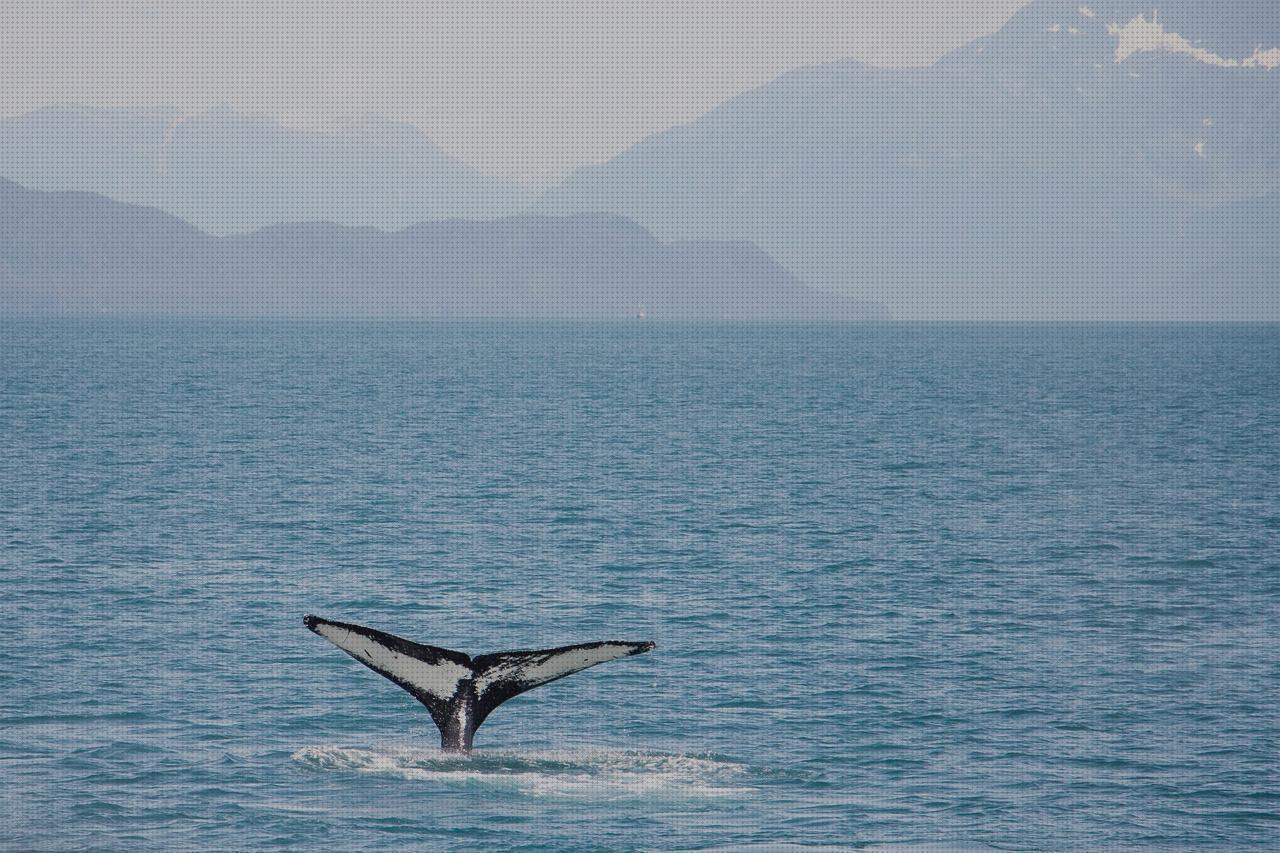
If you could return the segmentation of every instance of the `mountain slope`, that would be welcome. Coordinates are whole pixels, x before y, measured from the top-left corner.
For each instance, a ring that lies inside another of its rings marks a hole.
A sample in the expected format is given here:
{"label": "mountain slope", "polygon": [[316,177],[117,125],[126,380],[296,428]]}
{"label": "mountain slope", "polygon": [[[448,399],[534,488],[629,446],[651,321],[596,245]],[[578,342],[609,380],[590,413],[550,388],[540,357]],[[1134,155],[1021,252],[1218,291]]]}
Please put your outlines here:
{"label": "mountain slope", "polygon": [[608,213],[630,217],[665,239],[746,239],[760,246],[806,281],[887,302],[897,315],[921,317],[1037,318],[1255,318],[1258,307],[1280,320],[1280,302],[1265,246],[1241,246],[1222,235],[1250,232],[1280,186],[1280,60],[1280,11],[1270,3],[1162,3],[1158,10],[1132,2],[1088,4],[1042,0],[1023,9],[1003,29],[922,70],[886,70],[845,63],[802,69],[724,104],[699,120],[645,140],[603,166],[581,170],[538,202],[539,213]]}
{"label": "mountain slope", "polygon": [[175,111],[131,111],[60,106],[0,121],[0,176],[37,189],[92,191],[119,201],[157,207],[214,234],[241,232],[282,222],[321,221],[392,228],[450,218],[482,219],[510,215],[528,202],[530,190],[482,175],[450,158],[413,127],[372,116],[330,132],[289,130],[262,116],[245,115],[223,108],[186,118]]}
{"label": "mountain slope", "polygon": [[103,312],[204,316],[314,316],[321,317],[622,319],[644,311],[655,319],[839,320],[865,318],[872,308],[801,285],[765,254],[745,243],[660,243],[642,228],[614,216],[522,217],[486,222],[452,221],[420,225],[393,233],[323,224],[280,225],[243,235],[216,238],[155,209],[120,204],[90,193],[43,193],[0,180],[0,313]]}

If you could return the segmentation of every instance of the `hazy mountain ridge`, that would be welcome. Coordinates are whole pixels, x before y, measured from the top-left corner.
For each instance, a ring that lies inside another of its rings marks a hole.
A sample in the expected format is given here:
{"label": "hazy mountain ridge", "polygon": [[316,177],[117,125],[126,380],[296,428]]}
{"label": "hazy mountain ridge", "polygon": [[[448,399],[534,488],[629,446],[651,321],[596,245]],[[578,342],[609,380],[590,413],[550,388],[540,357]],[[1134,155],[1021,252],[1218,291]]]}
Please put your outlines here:
{"label": "hazy mountain ridge", "polygon": [[120,110],[57,106],[0,121],[0,176],[39,190],[89,190],[119,201],[158,207],[214,234],[242,232],[281,222],[323,221],[395,229],[421,222],[456,218],[486,219],[512,215],[526,205],[536,190],[486,176],[447,156],[418,129],[373,115],[329,131],[291,130],[263,116],[242,114],[225,107],[186,117],[175,110]]}
{"label": "hazy mountain ridge", "polygon": [[921,70],[874,69],[851,62],[800,69],[730,101],[690,124],[654,135],[603,166],[581,170],[547,193],[535,209],[543,213],[594,212],[628,216],[663,238],[750,239],[808,282],[888,301],[894,313],[909,316],[1100,318],[1121,316],[1176,319],[1280,317],[1274,249],[1247,240],[1264,211],[1271,217],[1280,185],[1280,70],[1238,64],[1280,45],[1280,10],[1257,2],[1143,4],[1047,1],[1026,6],[1004,28]]}
{"label": "hazy mountain ridge", "polygon": [[[960,48],[928,69],[879,69],[848,62],[797,69],[686,124],[651,136],[604,165],[581,169],[530,205],[531,191],[485,177],[450,159],[413,127],[371,117],[329,133],[288,130],[269,120],[223,109],[187,118],[173,111],[50,109],[0,122],[0,175],[40,189],[82,189],[164,210],[215,233],[243,233],[280,223],[318,221],[393,229],[458,219],[486,220],[528,212],[555,217],[583,215],[577,225],[630,219],[664,242],[737,243],[758,247],[807,284],[888,305],[898,317],[1008,319],[1280,319],[1280,286],[1273,238],[1280,193],[1280,7],[1258,0],[1081,3],[1074,0],[1038,0],[1018,12],[1000,31]],[[393,239],[286,227],[302,241],[322,232],[358,255],[368,246],[402,246],[412,235]],[[537,255],[531,243],[510,240],[470,245],[469,252]],[[269,238],[290,258],[285,232],[267,231],[252,238],[265,264]],[[527,275],[530,270],[489,257],[484,275]],[[734,250],[699,246],[698,257]],[[667,257],[694,250],[671,244]],[[477,232],[456,233],[464,246]]]}
{"label": "hazy mountain ridge", "polygon": [[883,316],[882,310],[804,286],[761,251],[743,243],[662,243],[634,223],[611,216],[517,217],[485,222],[451,221],[419,225],[396,232],[322,224],[279,225],[243,235],[214,237],[162,211],[114,202],[89,192],[39,192],[0,180],[0,312],[92,312],[199,316],[610,319],[634,318],[642,312],[655,319],[844,320]]}

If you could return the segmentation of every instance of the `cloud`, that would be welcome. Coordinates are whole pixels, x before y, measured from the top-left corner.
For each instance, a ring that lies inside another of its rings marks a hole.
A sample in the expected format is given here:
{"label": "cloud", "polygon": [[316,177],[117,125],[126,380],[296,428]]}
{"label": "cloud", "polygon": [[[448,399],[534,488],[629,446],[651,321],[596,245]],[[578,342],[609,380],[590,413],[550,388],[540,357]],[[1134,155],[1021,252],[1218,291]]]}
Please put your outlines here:
{"label": "cloud", "polygon": [[1087,18],[1096,18],[1096,13],[1092,9],[1087,6],[1083,5],[1079,7],[1079,14]]}
{"label": "cloud", "polygon": [[1259,47],[1252,56],[1242,60],[1227,58],[1191,42],[1180,34],[1165,30],[1153,14],[1153,20],[1149,22],[1140,14],[1123,27],[1113,23],[1108,25],[1108,33],[1118,38],[1114,61],[1119,64],[1136,53],[1163,52],[1188,56],[1202,63],[1223,68],[1263,68],[1269,71],[1280,66],[1280,47],[1264,51]]}

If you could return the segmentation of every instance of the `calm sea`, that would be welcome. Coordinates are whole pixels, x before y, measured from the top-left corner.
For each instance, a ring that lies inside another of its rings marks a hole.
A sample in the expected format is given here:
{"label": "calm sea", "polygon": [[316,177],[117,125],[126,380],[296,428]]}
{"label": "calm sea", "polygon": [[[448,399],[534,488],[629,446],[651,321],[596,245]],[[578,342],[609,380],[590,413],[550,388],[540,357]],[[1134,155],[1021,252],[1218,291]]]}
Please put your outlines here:
{"label": "calm sea", "polygon": [[[816,845],[1023,849],[1265,848],[1280,840],[1280,326],[856,326],[213,323],[34,320],[0,322],[0,840],[5,849],[742,849]],[[444,757],[426,709],[301,626],[308,611],[472,653],[607,639],[656,640],[658,650],[582,673],[507,703],[480,729],[473,758]]]}

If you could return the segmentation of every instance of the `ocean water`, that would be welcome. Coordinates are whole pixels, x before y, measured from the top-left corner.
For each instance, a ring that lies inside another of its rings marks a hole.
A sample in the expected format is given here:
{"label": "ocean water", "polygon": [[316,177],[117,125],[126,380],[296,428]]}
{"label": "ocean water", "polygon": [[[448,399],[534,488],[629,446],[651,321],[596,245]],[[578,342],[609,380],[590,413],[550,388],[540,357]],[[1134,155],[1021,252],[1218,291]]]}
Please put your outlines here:
{"label": "ocean water", "polygon": [[[31,320],[0,322],[0,844],[4,849],[796,849],[813,846],[883,849],[1263,849],[1280,842],[1280,326],[859,326],[361,324]],[[508,702],[479,730],[473,757],[441,755],[435,726],[414,700],[303,628],[308,611],[475,653],[605,639],[656,640],[657,650],[581,673]]]}

